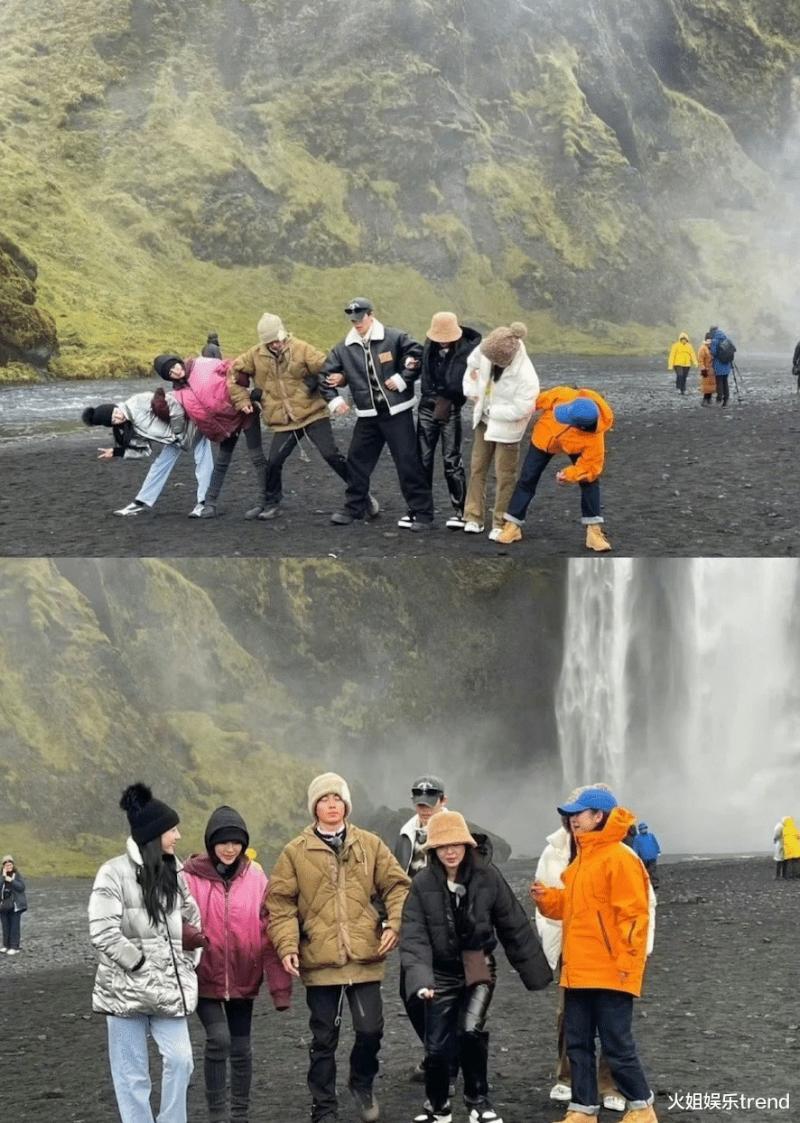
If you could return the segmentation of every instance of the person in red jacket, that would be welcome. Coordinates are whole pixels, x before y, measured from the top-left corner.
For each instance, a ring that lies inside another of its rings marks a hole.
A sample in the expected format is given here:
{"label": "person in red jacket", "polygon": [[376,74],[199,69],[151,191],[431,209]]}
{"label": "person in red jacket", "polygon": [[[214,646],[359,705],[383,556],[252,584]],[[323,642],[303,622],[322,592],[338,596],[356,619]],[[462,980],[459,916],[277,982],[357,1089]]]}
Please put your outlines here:
{"label": "person in red jacket", "polygon": [[543,916],[562,921],[562,966],[560,984],[564,991],[564,1035],[571,1072],[572,1099],[563,1123],[586,1123],[587,1116],[596,1117],[600,1111],[594,1037],[598,1036],[615,1084],[630,1106],[621,1123],[658,1123],[653,1107],[653,1095],[639,1059],[632,1033],[633,998],[641,994],[647,951],[649,920],[649,879],[641,860],[623,842],[635,816],[619,805],[611,790],[596,787],[584,789],[574,800],[557,809],[560,815],[567,817],[579,854],[561,874],[565,888],[547,887],[534,880],[530,896]]}
{"label": "person in red jacket", "polygon": [[[282,966],[269,938],[266,899],[269,882],[262,868],[245,855],[250,839],[243,817],[231,807],[221,806],[212,813],[205,831],[206,855],[195,855],[183,866],[186,882],[199,907],[206,944],[197,969],[199,993],[197,1012],[206,1032],[204,1071],[209,1123],[247,1121],[252,1073],[251,1026],[253,1003],[265,977],[274,1005],[280,1012],[290,1008],[292,980]],[[230,1113],[226,1092],[228,1062],[230,1062]]]}
{"label": "person in red jacket", "polygon": [[599,552],[607,552],[612,548],[603,531],[599,478],[603,471],[605,455],[605,433],[613,426],[614,414],[608,402],[594,390],[559,386],[539,393],[534,410],[542,412],[531,431],[531,444],[505,515],[505,522],[497,538],[501,543],[510,544],[522,540],[521,527],[543,471],[553,456],[558,453],[567,454],[572,464],[556,473],[558,483],[578,483],[580,488],[582,522],[586,527],[586,548]]}

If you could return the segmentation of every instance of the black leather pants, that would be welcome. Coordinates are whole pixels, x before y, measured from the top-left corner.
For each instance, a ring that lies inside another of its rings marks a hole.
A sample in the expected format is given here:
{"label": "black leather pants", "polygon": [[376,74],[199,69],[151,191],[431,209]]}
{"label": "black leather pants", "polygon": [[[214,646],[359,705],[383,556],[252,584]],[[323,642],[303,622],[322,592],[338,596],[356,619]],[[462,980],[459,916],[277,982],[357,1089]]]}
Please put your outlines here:
{"label": "black leather pants", "polygon": [[[435,970],[435,997],[426,1002],[425,1047],[425,1078],[426,1093],[435,1111],[441,1110],[448,1101],[449,1067],[455,1038],[464,1084],[464,1098],[467,1105],[479,1104],[488,1098],[488,1063],[489,1034],[484,1028],[494,989],[494,983],[467,986],[463,975],[441,973]],[[494,963],[491,973],[494,979]]]}

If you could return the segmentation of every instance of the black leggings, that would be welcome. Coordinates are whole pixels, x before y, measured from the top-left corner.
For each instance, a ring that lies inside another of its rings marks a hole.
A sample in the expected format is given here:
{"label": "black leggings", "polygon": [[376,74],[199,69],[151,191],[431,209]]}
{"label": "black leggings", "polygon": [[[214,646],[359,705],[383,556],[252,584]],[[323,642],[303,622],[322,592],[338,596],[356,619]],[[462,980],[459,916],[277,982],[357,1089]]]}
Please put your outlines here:
{"label": "black leggings", "polygon": [[[253,999],[231,999],[227,1001],[201,997],[198,1001],[197,1013],[206,1031],[204,1062],[205,1089],[210,1123],[224,1123],[228,1121],[247,1120],[252,1076],[251,1028],[253,1005]],[[227,1077],[228,1061],[230,1061],[230,1114],[227,1108]]]}
{"label": "black leggings", "polygon": [[263,451],[260,418],[255,415],[247,428],[238,430],[229,437],[219,443],[213,471],[206,498],[206,503],[213,504],[218,499],[241,432],[244,432],[250,458],[258,478],[258,491],[259,497],[263,494],[266,482],[267,461]]}
{"label": "black leggings", "polygon": [[[435,969],[435,997],[425,1002],[425,1080],[426,1094],[435,1111],[441,1111],[448,1100],[451,1060],[455,1045],[457,1049],[464,1082],[464,1099],[468,1106],[481,1104],[488,1099],[488,1060],[489,1038],[485,1025],[494,990],[494,983],[468,986],[463,976],[445,973]],[[490,970],[494,977],[494,963]]]}

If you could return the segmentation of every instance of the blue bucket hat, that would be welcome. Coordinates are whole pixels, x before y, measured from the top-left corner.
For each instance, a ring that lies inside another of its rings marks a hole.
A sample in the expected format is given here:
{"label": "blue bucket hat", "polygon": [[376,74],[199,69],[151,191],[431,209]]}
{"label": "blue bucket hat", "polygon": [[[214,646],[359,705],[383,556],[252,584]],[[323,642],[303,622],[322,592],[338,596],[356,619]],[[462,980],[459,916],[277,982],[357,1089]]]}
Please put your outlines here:
{"label": "blue bucket hat", "polygon": [[564,815],[577,814],[585,810],[597,810],[609,812],[618,805],[616,798],[611,792],[601,788],[586,788],[573,802],[557,807],[559,814]]}
{"label": "blue bucket hat", "polygon": [[583,397],[579,397],[568,403],[556,406],[554,410],[554,416],[561,423],[580,428],[589,428],[599,420],[599,408],[593,400]]}

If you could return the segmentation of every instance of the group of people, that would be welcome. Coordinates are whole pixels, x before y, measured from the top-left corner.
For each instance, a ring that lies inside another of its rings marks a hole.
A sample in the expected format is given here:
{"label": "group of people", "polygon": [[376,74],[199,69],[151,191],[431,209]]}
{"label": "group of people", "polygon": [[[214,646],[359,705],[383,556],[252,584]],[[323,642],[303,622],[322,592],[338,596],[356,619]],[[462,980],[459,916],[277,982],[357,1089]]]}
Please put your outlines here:
{"label": "group of people", "polygon": [[687,379],[692,366],[699,369],[699,388],[702,395],[701,405],[710,407],[713,397],[723,406],[727,406],[730,397],[729,380],[735,366],[736,344],[717,326],[712,326],[707,330],[697,355],[686,332],[681,332],[671,347],[668,359],[668,370],[674,372],[676,390],[684,397],[686,393]]}
{"label": "group of people", "polygon": [[800,833],[793,817],[787,816],[779,820],[774,829],[773,836],[773,856],[775,863],[775,879],[791,879],[800,878]]}
{"label": "group of people", "polygon": [[[256,476],[256,498],[243,517],[268,521],[281,513],[283,464],[307,438],[345,486],[343,506],[330,517],[339,527],[378,517],[381,506],[370,490],[371,478],[385,445],[389,447],[406,509],[397,526],[412,531],[427,531],[435,522],[432,489],[437,447],[452,509],[446,528],[476,535],[487,531],[487,477],[493,467],[496,485],[488,538],[508,544],[521,540],[521,529],[543,471],[554,455],[564,454],[572,463],[555,474],[558,483],[579,485],[586,548],[603,553],[611,548],[604,533],[599,482],[605,459],[605,435],[615,419],[610,404],[595,390],[558,386],[543,390],[524,344],[527,330],[521,322],[497,327],[484,337],[448,311],[434,313],[424,343],[378,320],[371,300],[357,296],[343,309],[352,326],[344,338],[326,353],[287,332],[279,315],[264,312],[257,324],[258,344],[234,359],[223,359],[216,332],[210,336],[201,356],[186,359],[167,353],[155,357],[154,370],[170,387],[83,410],[85,424],[111,427],[115,444],[98,450],[100,460],[149,456],[151,441],[164,446],[133,501],[114,512],[122,516],[138,515],[153,507],[182,451],[193,452],[198,487],[191,517],[216,518],[221,489],[238,439],[243,432]],[[338,449],[330,420],[352,410],[356,418],[346,456]],[[473,437],[469,483],[462,455],[462,408],[468,404]],[[533,414],[538,414],[521,471],[519,467],[521,442]],[[273,434],[267,456],[262,446],[261,423]]]}
{"label": "group of people", "polygon": [[[487,1017],[495,989],[498,942],[528,990],[542,990],[559,970],[563,997],[558,1017],[559,1080],[551,1095],[569,1103],[564,1123],[580,1123],[605,1107],[624,1112],[623,1123],[656,1123],[652,1092],[640,1063],[631,1030],[633,998],[641,993],[645,963],[653,942],[655,898],[644,865],[623,841],[635,820],[603,783],[577,789],[558,809],[561,826],[549,839],[529,892],[538,912],[535,927],[494,863],[490,839],[447,806],[444,784],[437,776],[422,776],[411,785],[415,813],[401,829],[394,852],[376,835],[353,824],[349,784],[335,772],[313,778],[306,793],[310,825],[282,849],[269,878],[253,857],[246,823],[232,807],[215,809],[205,829],[205,851],[182,864],[176,856],[179,814],[140,782],[126,788],[120,801],[131,828],[125,851],[99,868],[89,901],[90,937],[99,957],[92,1008],[106,1016],[111,1073],[122,1123],[152,1123],[147,1036],[153,1037],[163,1061],[159,1123],[186,1123],[187,1090],[194,1065],[187,1021],[195,1009],[205,1030],[204,1079],[209,1123],[248,1120],[253,1063],[250,1032],[254,1001],[265,978],[276,1009],[289,1009],[295,979],[304,983],[311,1039],[308,1076],[312,1123],[334,1123],[338,1118],[336,1054],[345,1000],[350,1009],[355,1037],[346,1085],[363,1123],[381,1118],[374,1087],[383,1032],[381,984],[388,954],[399,947],[401,997],[424,1050],[424,1061],[414,1074],[424,1080],[426,1099],[414,1123],[451,1123],[454,1083],[460,1072],[469,1123],[503,1123],[489,1098]],[[595,1056],[596,1036],[603,1050],[600,1091]]]}

